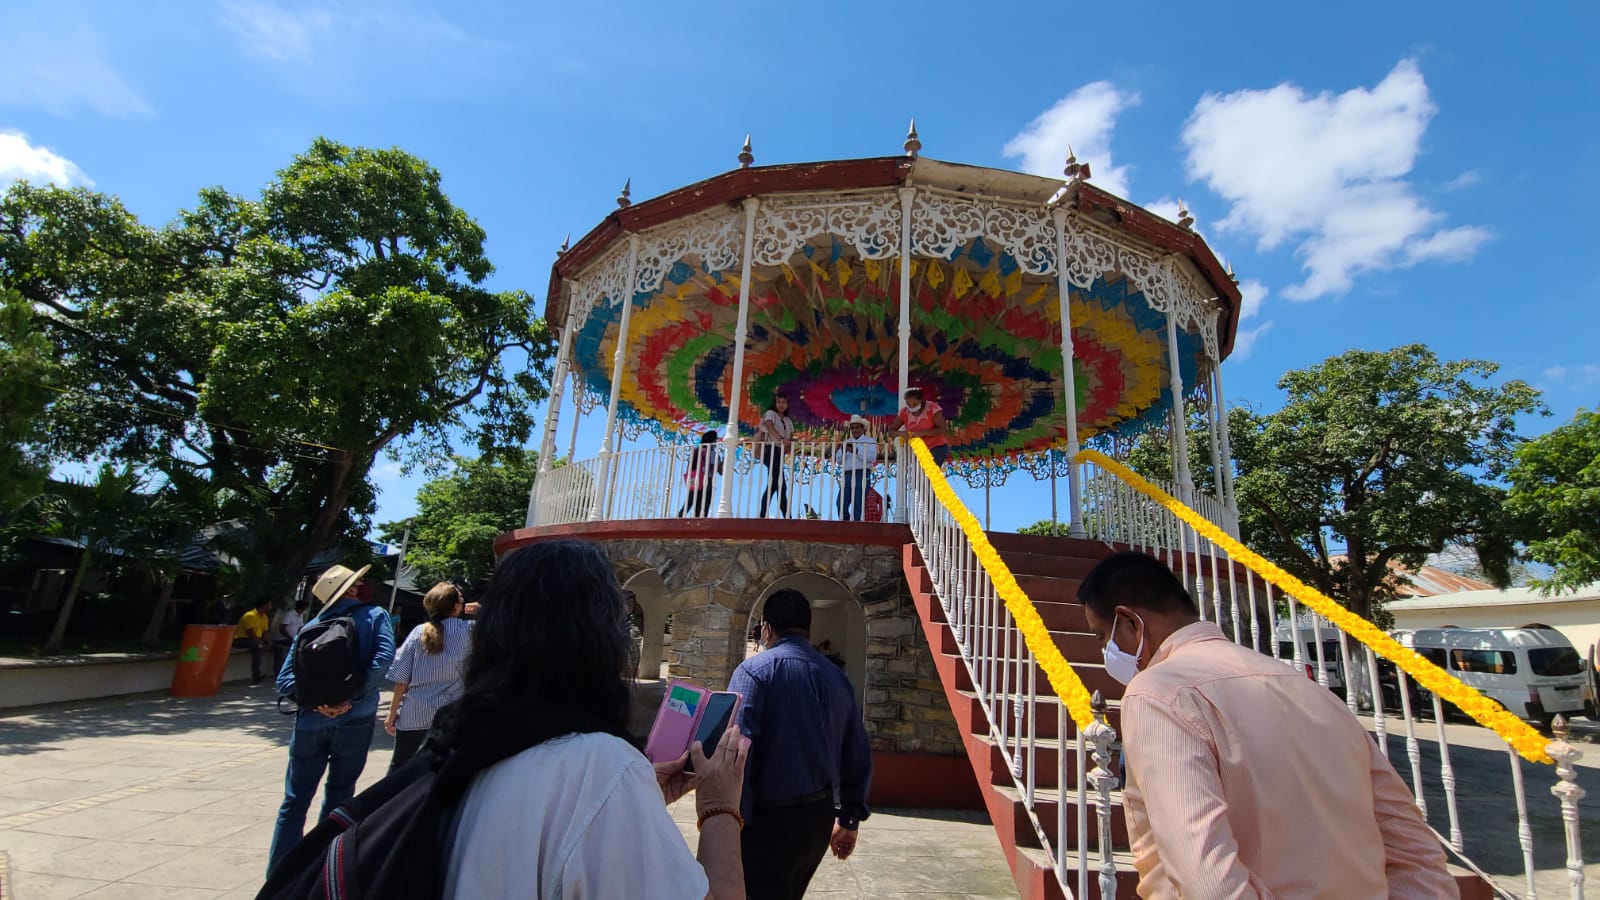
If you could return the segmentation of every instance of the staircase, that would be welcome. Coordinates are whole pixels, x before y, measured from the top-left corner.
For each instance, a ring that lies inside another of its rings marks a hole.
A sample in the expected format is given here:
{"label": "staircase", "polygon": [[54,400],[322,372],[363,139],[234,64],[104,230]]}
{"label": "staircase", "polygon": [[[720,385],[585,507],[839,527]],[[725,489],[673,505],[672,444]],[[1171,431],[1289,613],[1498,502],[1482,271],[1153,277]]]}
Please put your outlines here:
{"label": "staircase", "polygon": [[[903,550],[904,572],[966,750],[1022,899],[1064,898],[1047,851],[1041,845],[1034,819],[1054,844],[1059,843],[1060,804],[1066,804],[1067,847],[1096,846],[1098,831],[1093,808],[1080,818],[1075,781],[1063,795],[1059,787],[1059,703],[1041,703],[1031,706],[1038,721],[1032,723],[1036,746],[1031,764],[1037,800],[1030,814],[994,734],[985,705],[978,697],[917,545],[908,543]],[[988,537],[1040,613],[1054,641],[1090,691],[1098,691],[1109,703],[1108,724],[1120,730],[1119,702],[1123,687],[1104,672],[1099,642],[1090,634],[1076,592],[1083,576],[1112,550],[1104,542],[1028,535],[991,533]],[[1113,795],[1112,833],[1117,865],[1115,897],[1136,898],[1137,875],[1133,870],[1119,792]],[[1070,858],[1068,884],[1076,898],[1099,897],[1097,854],[1088,866],[1088,887],[1078,887],[1079,869]],[[1048,697],[1050,689],[1037,665],[1033,667],[1036,694]],[[1078,840],[1077,828],[1085,818],[1090,825],[1087,840]],[[1014,632],[1010,642],[1001,645],[998,652],[1015,652],[1017,643]],[[1068,765],[1064,771],[1081,774],[1085,767]],[[1064,732],[1071,737],[1075,730],[1069,721]],[[1077,752],[1070,738],[1065,752]],[[1023,783],[1029,775],[1025,755]]]}

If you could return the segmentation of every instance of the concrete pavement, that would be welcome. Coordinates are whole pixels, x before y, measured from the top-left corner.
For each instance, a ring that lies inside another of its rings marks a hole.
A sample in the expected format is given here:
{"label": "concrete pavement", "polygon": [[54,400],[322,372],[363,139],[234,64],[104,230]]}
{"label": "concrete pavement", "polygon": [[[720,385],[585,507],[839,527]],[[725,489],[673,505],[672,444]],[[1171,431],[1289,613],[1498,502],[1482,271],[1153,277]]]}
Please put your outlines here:
{"label": "concrete pavement", "polygon": [[[250,898],[258,890],[282,785],[291,719],[278,714],[269,687],[228,686],[215,698],[182,701],[155,694],[49,707],[0,719],[0,897],[4,900]],[[879,811],[864,826],[856,854],[846,863],[827,857],[811,887],[813,895],[838,898],[914,896],[1016,897],[995,832],[982,814]],[[379,728],[361,787],[374,782],[386,769],[393,743]],[[692,849],[695,843],[693,799],[685,799],[670,810]]]}

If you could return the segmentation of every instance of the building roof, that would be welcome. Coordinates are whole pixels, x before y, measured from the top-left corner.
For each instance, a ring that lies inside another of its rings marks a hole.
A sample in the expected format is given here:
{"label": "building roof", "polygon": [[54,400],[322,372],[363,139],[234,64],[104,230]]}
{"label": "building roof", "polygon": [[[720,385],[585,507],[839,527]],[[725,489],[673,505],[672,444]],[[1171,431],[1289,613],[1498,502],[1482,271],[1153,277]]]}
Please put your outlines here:
{"label": "building roof", "polygon": [[1474,590],[1394,601],[1385,606],[1393,611],[1444,609],[1457,609],[1486,606],[1528,606],[1545,604],[1600,601],[1600,582],[1594,582],[1579,588],[1545,596],[1536,588],[1527,587],[1504,590]]}
{"label": "building roof", "polygon": [[1495,592],[1491,584],[1430,565],[1425,565],[1414,570],[1404,568],[1392,562],[1390,567],[1405,584],[1398,587],[1400,597],[1428,597],[1465,592]]}
{"label": "building roof", "polygon": [[[756,195],[924,185],[962,193],[1004,197],[1043,204],[1063,188],[1064,180],[918,157],[898,156],[739,168],[613,211],[558,259],[552,270],[545,316],[553,331],[560,328],[565,316],[567,296],[562,284],[622,237],[716,207],[734,204]],[[1223,358],[1232,352],[1242,300],[1238,287],[1201,236],[1087,182],[1080,182],[1066,205],[1111,227],[1185,257],[1211,286],[1225,310],[1217,330]]]}

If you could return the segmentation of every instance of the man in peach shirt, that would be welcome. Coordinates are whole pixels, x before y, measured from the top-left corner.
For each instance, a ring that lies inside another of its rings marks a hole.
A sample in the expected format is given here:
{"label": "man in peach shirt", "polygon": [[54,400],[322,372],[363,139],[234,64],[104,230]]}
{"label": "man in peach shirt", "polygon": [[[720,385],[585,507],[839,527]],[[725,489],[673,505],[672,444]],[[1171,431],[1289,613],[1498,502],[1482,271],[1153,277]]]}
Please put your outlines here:
{"label": "man in peach shirt", "polygon": [[1338,699],[1294,668],[1230,641],[1215,624],[1201,621],[1194,601],[1168,566],[1142,553],[1119,553],[1099,563],[1078,588],[1090,627],[1103,643],[1108,674],[1128,685],[1122,703],[1127,822],[1142,897],[1231,898],[1458,898],[1442,847],[1416,808],[1412,794],[1362,726]]}

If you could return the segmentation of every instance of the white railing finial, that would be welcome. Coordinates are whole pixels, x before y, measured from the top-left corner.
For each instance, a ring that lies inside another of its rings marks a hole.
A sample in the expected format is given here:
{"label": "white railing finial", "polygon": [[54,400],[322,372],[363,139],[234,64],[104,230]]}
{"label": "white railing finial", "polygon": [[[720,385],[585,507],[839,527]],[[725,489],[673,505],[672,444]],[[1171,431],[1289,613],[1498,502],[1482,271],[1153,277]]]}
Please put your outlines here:
{"label": "white railing finial", "polygon": [[1554,740],[1547,745],[1546,752],[1555,761],[1558,783],[1551,788],[1551,793],[1560,800],[1567,847],[1567,869],[1572,899],[1583,900],[1585,876],[1582,858],[1579,803],[1586,795],[1586,791],[1576,783],[1577,773],[1573,765],[1584,753],[1569,742],[1570,728],[1565,716],[1557,715],[1552,726]]}

